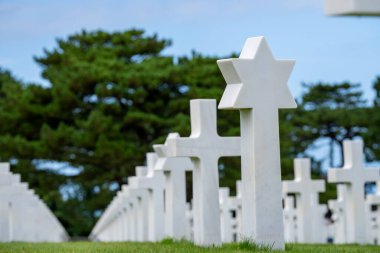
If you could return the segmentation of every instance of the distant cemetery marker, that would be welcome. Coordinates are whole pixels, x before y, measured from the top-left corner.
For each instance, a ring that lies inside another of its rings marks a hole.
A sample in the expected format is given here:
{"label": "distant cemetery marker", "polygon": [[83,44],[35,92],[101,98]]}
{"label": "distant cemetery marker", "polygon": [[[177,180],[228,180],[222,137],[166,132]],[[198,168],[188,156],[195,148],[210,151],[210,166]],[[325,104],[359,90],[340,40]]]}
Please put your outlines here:
{"label": "distant cemetery marker", "polygon": [[[325,191],[325,180],[312,180],[311,175],[311,161],[307,158],[299,158],[294,160],[294,165],[295,177],[293,181],[286,180],[282,182],[284,194],[293,193],[296,195],[297,215],[298,242],[305,243],[324,243],[320,239],[320,233],[322,233],[323,227],[322,229],[323,222],[317,222],[322,220],[323,214],[320,220],[316,218],[321,215],[318,194]],[[315,231],[320,231],[319,233],[315,233]],[[316,220],[316,223],[311,221]]]}
{"label": "distant cemetery marker", "polygon": [[344,160],[344,164],[343,168],[332,168],[328,170],[328,182],[333,183],[341,183],[347,185],[347,196],[346,215],[348,221],[346,225],[347,233],[347,243],[366,243],[367,239],[366,230],[365,197],[365,191],[364,187],[366,182],[375,182],[380,180],[380,172],[379,168],[364,168],[363,143],[361,140],[347,140],[343,142]]}

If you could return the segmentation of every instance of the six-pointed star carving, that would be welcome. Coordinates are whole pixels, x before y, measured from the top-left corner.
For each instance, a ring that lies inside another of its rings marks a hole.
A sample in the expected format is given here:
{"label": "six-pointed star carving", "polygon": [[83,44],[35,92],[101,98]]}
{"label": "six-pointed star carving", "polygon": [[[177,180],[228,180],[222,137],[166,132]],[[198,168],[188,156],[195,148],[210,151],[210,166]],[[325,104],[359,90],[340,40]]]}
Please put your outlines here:
{"label": "six-pointed star carving", "polygon": [[218,60],[217,63],[227,84],[227,86],[218,107],[220,109],[246,109],[253,108],[257,109],[268,108],[297,108],[296,103],[287,85],[287,82],[295,62],[294,60],[275,60],[264,37],[254,37],[246,40],[244,47],[239,58],[226,59]]}

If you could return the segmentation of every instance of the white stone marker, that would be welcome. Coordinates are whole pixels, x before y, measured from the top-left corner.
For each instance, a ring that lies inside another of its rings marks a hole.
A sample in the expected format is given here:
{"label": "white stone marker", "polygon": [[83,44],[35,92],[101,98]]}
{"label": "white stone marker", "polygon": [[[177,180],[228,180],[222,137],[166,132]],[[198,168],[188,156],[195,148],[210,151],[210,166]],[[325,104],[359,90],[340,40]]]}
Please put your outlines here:
{"label": "white stone marker", "polygon": [[[133,190],[142,190],[140,189],[133,189],[129,188],[125,191],[127,196],[126,202],[127,208],[129,212],[127,214],[127,225],[128,241],[142,241],[141,235],[143,231],[139,231],[139,225],[143,220],[139,219],[138,215],[140,211],[142,214],[144,210],[141,210],[139,207],[138,200],[134,194],[133,195]],[[148,230],[147,228],[146,233],[148,236],[144,238],[147,242],[149,239],[149,228]],[[145,217],[146,221],[149,217]]]}
{"label": "white stone marker", "polygon": [[[6,196],[7,200],[5,201],[1,201],[0,204],[0,242],[9,242],[13,240],[13,234],[12,209],[11,203],[9,201],[9,196]],[[10,173],[9,163],[0,163],[0,189],[5,186],[10,186],[16,184],[14,183],[19,183],[19,176],[18,178],[14,177],[15,176]],[[0,190],[0,198],[2,192]]]}
{"label": "white stone marker", "polygon": [[350,222],[346,220],[347,198],[347,186],[343,184],[339,184],[338,186],[337,184],[337,199],[335,200],[329,200],[328,203],[329,208],[332,210],[333,214],[332,218],[334,222],[333,227],[334,225],[334,243],[337,244],[342,244],[346,243],[346,226],[347,222]]}
{"label": "white stone marker", "polygon": [[232,228],[233,224],[232,214],[231,211],[233,210],[233,206],[231,205],[230,198],[230,192],[228,187],[221,187],[219,190],[220,213],[221,225],[221,239],[223,243],[231,243],[233,240],[233,232]]}
{"label": "white stone marker", "polygon": [[181,156],[190,157],[194,165],[193,176],[193,206],[194,228],[194,240],[195,244],[205,246],[221,244],[220,220],[219,213],[220,215],[218,196],[219,184],[218,161],[220,157],[236,156],[240,155],[240,137],[222,137],[217,134],[216,100],[212,99],[198,99],[190,101],[191,125],[191,133],[190,137],[182,137],[170,140],[168,143],[170,147],[169,152],[170,156]]}
{"label": "white stone marker", "polygon": [[380,0],[324,0],[324,11],[326,15],[339,16],[380,16]]}
{"label": "white stone marker", "polygon": [[320,220],[321,212],[319,209],[318,196],[319,192],[325,191],[325,180],[311,180],[311,172],[310,159],[304,158],[300,158],[298,159],[294,159],[294,167],[295,177],[294,181],[288,181],[286,180],[282,182],[283,192],[287,194],[292,193],[296,193],[297,218],[298,242],[305,243],[319,243],[321,242],[318,235],[323,229],[320,225]]}
{"label": "white stone marker", "polygon": [[[148,218],[149,212],[148,214],[149,205],[148,207],[149,199],[149,193],[147,189],[143,188],[134,188],[125,186],[125,189],[130,209],[129,217],[130,221],[129,222],[135,227],[135,231],[134,240],[143,242],[149,240],[149,225]],[[147,167],[143,166],[137,166],[135,169],[135,173],[136,177],[128,177],[129,182],[137,179],[132,178],[145,178],[148,172]]]}
{"label": "white stone marker", "polygon": [[[380,181],[377,181],[376,184],[376,193],[367,195],[367,197],[366,201],[369,206],[374,205],[372,206],[377,206],[377,210],[373,213],[375,221],[373,222],[370,221],[370,229],[372,224],[373,225],[375,226],[374,230],[372,227],[374,233],[373,238],[376,242],[377,246],[378,245],[380,244]],[[373,243],[373,239],[369,242]],[[368,210],[369,212],[372,210]]]}
{"label": "white stone marker", "polygon": [[328,242],[329,233],[327,221],[325,217],[326,214],[328,210],[328,208],[326,204],[319,204],[319,196],[317,195],[314,197],[318,198],[313,202],[316,203],[316,214],[317,214],[311,222],[313,223],[312,227],[316,228],[316,230],[314,230],[319,232],[315,234],[315,241],[312,243],[319,243],[319,244]]}
{"label": "white stone marker", "polygon": [[218,65],[227,83],[224,93],[219,105],[219,109],[240,109],[241,127],[241,156],[243,195],[242,204],[242,237],[252,239],[259,244],[273,246],[273,249],[284,249],[283,219],[281,193],[281,177],[278,108],[296,108],[296,103],[287,86],[287,81],[294,65],[294,60],[275,60],[264,37],[254,37],[247,40],[241,53],[239,59],[230,59],[218,60]]}
{"label": "white stone marker", "polygon": [[[149,191],[143,188],[139,189],[133,189],[129,186],[128,191],[129,195],[133,198],[137,198],[137,201],[133,207],[132,211],[135,216],[136,222],[136,228],[137,232],[136,239],[138,241],[149,241],[149,222],[148,218],[149,214]],[[147,167],[143,166],[137,166],[135,169],[135,173],[136,177],[141,178],[146,177],[148,171]]]}
{"label": "white stone marker", "polygon": [[[1,230],[7,230],[9,234],[4,238],[0,237],[0,241],[13,241],[36,242],[58,242],[68,240],[65,230],[45,204],[30,191],[26,183],[17,183],[19,184],[1,185],[0,188],[0,210],[8,209],[8,214],[4,217],[0,217],[0,220],[5,219],[7,220],[8,227],[1,227]],[[0,213],[4,213],[1,210]]]}
{"label": "white stone marker", "polygon": [[148,189],[149,193],[148,209],[149,213],[148,217],[149,223],[149,237],[151,241],[161,241],[165,236],[165,223],[164,204],[164,200],[165,178],[162,171],[153,170],[158,156],[154,153],[147,153],[147,165],[148,173],[146,177],[132,177],[129,181],[129,185],[133,188],[143,188]]}
{"label": "white stone marker", "polygon": [[193,215],[191,205],[191,203],[187,203],[186,208],[186,235],[185,239],[189,241],[194,241],[193,230]]}
{"label": "white stone marker", "polygon": [[284,199],[284,211],[283,209],[284,217],[284,232],[285,242],[290,243],[295,243],[298,241],[297,238],[297,212],[294,205],[295,204],[293,196],[286,196]]}
{"label": "white stone marker", "polygon": [[39,198],[35,196],[33,191],[28,189],[28,184],[24,183],[20,183],[20,175],[14,174],[10,172],[10,167],[9,163],[0,163],[0,241],[22,241],[37,242],[46,241],[55,242],[67,240],[67,235],[64,229],[53,214],[43,202]]}
{"label": "white stone marker", "polygon": [[371,203],[366,200],[366,226],[367,244],[378,244],[377,231],[378,230],[377,215],[376,211],[373,211],[372,208],[374,205],[371,204]]}
{"label": "white stone marker", "polygon": [[364,193],[365,195],[364,187],[366,182],[374,182],[380,179],[380,170],[377,168],[364,168],[363,143],[361,140],[357,140],[351,141],[347,140],[343,142],[344,164],[343,168],[339,169],[331,168],[328,171],[328,182],[333,183],[343,183],[347,185],[347,204],[346,213],[348,222],[347,223],[347,243],[366,243],[366,221],[365,202]]}
{"label": "white stone marker", "polygon": [[185,238],[187,233],[186,228],[187,221],[186,216],[186,171],[191,171],[193,167],[191,160],[187,157],[168,157],[169,140],[178,138],[180,137],[178,133],[170,133],[164,145],[153,145],[154,149],[158,156],[158,159],[154,169],[160,171],[164,171],[166,180],[165,195],[165,222],[166,236],[179,240]]}
{"label": "white stone marker", "polygon": [[230,198],[231,204],[233,208],[235,211],[235,216],[233,226],[233,240],[235,241],[239,241],[245,238],[241,238],[241,230],[242,204],[242,191],[241,180],[237,180],[239,181],[236,181],[236,196]]}

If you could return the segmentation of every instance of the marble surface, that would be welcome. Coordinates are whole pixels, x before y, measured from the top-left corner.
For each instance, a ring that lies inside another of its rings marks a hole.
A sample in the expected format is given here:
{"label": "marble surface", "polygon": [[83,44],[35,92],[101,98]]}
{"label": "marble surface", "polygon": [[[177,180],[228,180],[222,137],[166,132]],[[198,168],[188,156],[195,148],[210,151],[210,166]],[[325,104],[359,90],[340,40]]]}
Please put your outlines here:
{"label": "marble surface", "polygon": [[335,200],[329,200],[328,203],[329,208],[332,210],[333,214],[332,219],[334,222],[334,227],[333,231],[334,243],[339,244],[343,244],[347,242],[347,238],[346,225],[348,221],[347,218],[346,214],[347,204],[347,186],[343,184],[339,184],[338,186],[337,184],[337,199]]}
{"label": "marble surface", "polygon": [[[368,221],[368,230],[367,228],[368,234],[368,243],[372,243],[372,245],[375,241],[377,244],[380,242],[380,181],[376,181],[376,192],[373,194],[368,194],[366,197],[366,205],[368,205],[368,209],[367,210],[369,214]],[[372,206],[376,206],[375,210],[372,210]]]}
{"label": "marble surface", "polygon": [[289,77],[294,65],[295,60],[278,60],[274,58],[264,37],[253,37],[247,39],[238,59],[228,59],[218,60],[217,63],[227,84],[219,105],[219,109],[231,109],[240,110],[242,184],[243,193],[242,204],[242,236],[263,245],[271,245],[275,249],[284,249],[283,218],[281,192],[281,178],[278,109],[283,108],[295,108],[297,105],[287,85]]}
{"label": "marble surface", "polygon": [[169,140],[169,155],[176,157],[190,157],[193,164],[193,202],[194,240],[195,244],[204,246],[217,245],[221,245],[220,219],[220,215],[218,196],[219,184],[218,161],[220,157],[235,156],[240,156],[240,137],[222,137],[218,135],[217,130],[216,99],[197,99],[190,102],[191,128],[191,135],[188,137],[182,137]]}
{"label": "marble surface", "polygon": [[324,212],[327,212],[326,207],[319,205],[319,193],[324,192],[325,190],[325,180],[313,180],[311,177],[311,163],[309,158],[299,158],[294,160],[294,171],[295,177],[293,181],[285,180],[282,182],[283,192],[287,194],[292,193],[296,195],[297,217],[297,238],[299,243],[321,243],[326,241],[326,237],[323,241],[319,235],[323,233],[324,228],[322,228]]}
{"label": "marble surface", "polygon": [[229,243],[233,242],[233,220],[231,211],[235,210],[230,200],[230,192],[228,187],[221,187],[219,190],[220,215],[221,223],[221,239],[223,243]]}
{"label": "marble surface", "polygon": [[142,177],[138,176],[130,178],[129,183],[130,187],[137,189],[143,188],[148,190],[149,194],[148,199],[148,207],[149,237],[150,241],[161,241],[165,236],[165,222],[164,201],[165,177],[162,171],[154,170],[155,164],[157,160],[157,155],[154,153],[147,153],[147,175]]}
{"label": "marble surface", "polygon": [[3,242],[17,241],[32,242],[59,242],[68,240],[68,236],[65,230],[58,220],[46,205],[34,192],[28,188],[28,183],[20,183],[20,176],[14,174],[10,171],[10,167],[8,163],[0,163],[0,241]]}
{"label": "marble surface", "polygon": [[346,223],[347,235],[347,243],[358,243],[363,244],[367,242],[366,223],[365,198],[365,193],[364,189],[365,183],[378,181],[380,178],[380,168],[364,168],[364,162],[363,149],[364,143],[360,140],[347,140],[343,142],[344,164],[343,168],[330,168],[328,171],[328,182],[333,183],[341,183],[347,185],[347,202],[346,213],[348,222]]}
{"label": "marble surface", "polygon": [[297,211],[295,208],[295,201],[293,196],[286,196],[284,200],[284,208],[283,212],[284,216],[284,234],[285,242],[290,243],[294,243],[298,242],[297,233]]}
{"label": "marble surface", "polygon": [[154,145],[153,147],[158,156],[158,159],[155,165],[154,169],[160,171],[164,171],[165,179],[165,219],[166,223],[165,226],[166,232],[165,236],[179,240],[185,238],[187,233],[186,204],[186,171],[190,171],[193,169],[193,165],[189,157],[169,157],[168,150],[171,144],[169,140],[176,139],[180,137],[178,133],[170,133],[167,137],[165,144],[161,145]]}

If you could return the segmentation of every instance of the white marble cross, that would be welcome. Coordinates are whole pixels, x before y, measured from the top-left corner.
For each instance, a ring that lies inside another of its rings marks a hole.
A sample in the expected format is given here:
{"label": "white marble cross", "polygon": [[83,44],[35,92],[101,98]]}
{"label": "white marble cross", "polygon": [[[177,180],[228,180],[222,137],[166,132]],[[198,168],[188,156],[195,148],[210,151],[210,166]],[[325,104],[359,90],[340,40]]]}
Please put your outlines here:
{"label": "white marble cross", "polygon": [[313,229],[315,227],[315,231],[319,231],[314,235],[315,237],[314,242],[312,243],[317,243],[319,244],[328,242],[329,233],[327,221],[325,217],[326,214],[328,210],[328,208],[326,204],[319,204],[319,197],[318,195],[314,197],[318,198],[313,202],[317,204],[315,208],[316,215],[312,221],[311,221]]}
{"label": "white marble cross", "polygon": [[343,184],[339,184],[338,186],[337,184],[337,199],[335,200],[329,200],[328,203],[329,208],[332,210],[333,214],[332,218],[334,222],[333,227],[334,225],[334,243],[338,244],[342,244],[346,243],[346,226],[347,222],[350,222],[346,220],[347,198],[347,186]]}
{"label": "white marble cross", "polygon": [[370,204],[367,200],[366,202],[366,228],[367,244],[378,244],[378,225],[377,216],[378,218],[377,210],[375,211],[371,209],[376,205],[374,205]]}
{"label": "white marble cross", "polygon": [[[127,222],[124,224],[127,226],[128,240],[131,241],[139,241],[141,242],[149,240],[149,232],[148,213],[148,209],[149,193],[147,189],[141,188],[132,188],[125,185],[122,189],[125,194],[125,197],[127,205]],[[146,167],[140,166],[136,166],[136,176],[142,177],[146,175]]]}
{"label": "white marble cross", "polygon": [[235,156],[240,156],[240,137],[222,137],[217,134],[216,100],[212,99],[199,99],[190,101],[191,125],[191,133],[190,137],[182,137],[169,140],[170,149],[169,150],[170,156],[190,157],[194,165],[193,174],[193,206],[194,228],[194,240],[195,244],[204,246],[215,245],[220,245],[221,241],[218,193],[219,187],[218,161],[220,157]]}
{"label": "white marble cross", "polygon": [[242,182],[243,186],[242,213],[242,237],[251,238],[258,244],[271,246],[275,249],[284,249],[283,219],[282,208],[280,153],[278,109],[283,108],[296,108],[296,103],[287,86],[287,82],[294,64],[294,60],[275,60],[264,37],[255,37],[247,39],[239,59],[226,59],[217,61],[219,67],[227,84],[219,105],[219,109],[240,109]]}
{"label": "white marble cross", "polygon": [[166,236],[178,240],[186,238],[186,225],[187,221],[186,216],[186,171],[192,171],[193,166],[189,157],[168,157],[169,140],[178,138],[180,137],[178,133],[170,133],[164,145],[154,145],[153,147],[158,156],[158,158],[154,170],[163,171],[166,179],[165,196],[165,209],[166,223],[165,227],[166,231]]}
{"label": "white marble cross", "polygon": [[310,159],[304,158],[299,158],[294,160],[295,179],[292,181],[285,180],[282,182],[283,186],[283,192],[287,194],[292,193],[296,194],[297,217],[298,242],[305,243],[316,243],[320,242],[316,234],[321,233],[322,228],[319,226],[320,214],[318,199],[319,192],[325,191],[325,180],[311,180],[311,172]]}
{"label": "white marble cross", "polygon": [[191,206],[191,203],[187,203],[186,208],[186,214],[185,212],[186,220],[186,234],[185,239],[189,241],[194,241],[193,230],[193,214]]}
{"label": "white marble cross", "polygon": [[[129,212],[127,214],[127,221],[128,239],[130,241],[139,241],[138,233],[139,235],[138,227],[138,223],[142,221],[137,217],[140,210],[139,211],[138,200],[129,194],[130,196],[131,197],[127,199],[126,205],[127,203],[127,208]],[[146,238],[147,241],[152,240],[154,240],[149,237],[149,226],[148,229],[148,238]],[[149,217],[145,217],[146,221]]]}
{"label": "white marble cross", "polygon": [[230,200],[232,207],[235,211],[235,217],[233,221],[234,222],[233,227],[233,240],[235,241],[239,241],[245,238],[241,238],[241,226],[242,206],[242,185],[241,180],[237,180],[239,181],[236,181],[236,196],[230,197]]}
{"label": "white marble cross", "polygon": [[228,187],[221,187],[219,190],[220,213],[221,225],[221,239],[223,243],[231,243],[233,240],[233,221],[232,216],[233,206],[231,205],[230,198],[230,192]]}
{"label": "white marble cross", "polygon": [[155,171],[154,168],[157,159],[157,155],[154,153],[147,153],[147,168],[148,172],[146,177],[131,177],[129,180],[129,185],[133,188],[143,188],[148,189],[149,193],[148,208],[149,213],[148,217],[149,223],[149,239],[152,241],[161,241],[165,236],[165,224],[164,201],[165,179],[162,171]]}
{"label": "white marble cross", "polygon": [[363,143],[361,140],[355,140],[353,141],[347,140],[343,142],[344,160],[344,167],[339,169],[333,168],[328,169],[328,182],[333,183],[342,183],[347,185],[347,204],[346,213],[348,222],[347,223],[347,243],[366,243],[367,238],[366,231],[365,191],[364,188],[366,182],[374,182],[380,179],[380,170],[377,168],[364,168]]}
{"label": "white marble cross", "polygon": [[[374,222],[376,227],[375,231],[373,236],[379,246],[380,242],[380,180],[376,182],[376,190],[375,194],[368,194],[367,197],[366,201],[369,208],[372,206],[376,206],[377,208],[373,215],[375,220]],[[369,221],[371,226],[372,221]],[[372,210],[368,210],[369,212]],[[372,240],[369,242],[373,242]]]}
{"label": "white marble cross", "polygon": [[284,230],[285,242],[290,243],[295,243],[298,241],[297,238],[297,212],[295,208],[294,196],[286,196],[284,200],[284,211],[283,209],[284,217]]}

